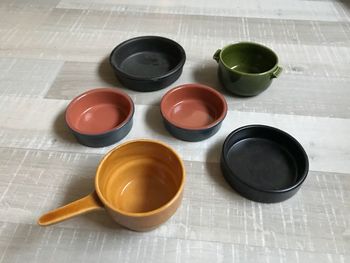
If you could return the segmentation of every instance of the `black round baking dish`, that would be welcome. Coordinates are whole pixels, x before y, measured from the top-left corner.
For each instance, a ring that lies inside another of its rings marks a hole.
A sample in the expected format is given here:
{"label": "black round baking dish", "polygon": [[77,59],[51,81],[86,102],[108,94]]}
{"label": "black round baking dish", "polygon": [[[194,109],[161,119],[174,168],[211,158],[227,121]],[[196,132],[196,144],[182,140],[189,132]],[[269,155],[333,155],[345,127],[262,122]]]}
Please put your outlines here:
{"label": "black round baking dish", "polygon": [[119,81],[126,87],[138,91],[145,92],[158,90],[166,87],[178,79],[181,74],[186,58],[185,52],[181,45],[170,39],[158,36],[142,36],[127,40],[115,47],[110,56],[110,63]]}
{"label": "black round baking dish", "polygon": [[248,125],[240,128],[232,132],[226,139],[222,148],[221,163],[221,169],[226,180],[230,185],[234,189],[243,196],[254,201],[266,203],[273,203],[283,201],[293,196],[300,188],[308,173],[309,165],[307,154],[299,142],[290,135],[283,131],[275,128],[263,125]]}

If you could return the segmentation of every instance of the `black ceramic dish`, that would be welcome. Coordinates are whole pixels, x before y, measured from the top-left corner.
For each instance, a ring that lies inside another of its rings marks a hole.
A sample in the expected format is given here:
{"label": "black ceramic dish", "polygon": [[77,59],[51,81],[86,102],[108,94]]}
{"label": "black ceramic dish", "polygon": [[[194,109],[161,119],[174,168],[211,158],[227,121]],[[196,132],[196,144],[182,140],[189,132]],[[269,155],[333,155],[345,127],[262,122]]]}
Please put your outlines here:
{"label": "black ceramic dish", "polygon": [[216,90],[207,86],[198,84],[186,84],[174,88],[167,92],[162,98],[160,106],[161,112],[166,129],[175,137],[182,140],[195,142],[206,139],[212,136],[220,129],[221,125],[227,114],[227,104],[225,98]]}
{"label": "black ceramic dish", "polygon": [[112,52],[110,56],[110,63],[119,81],[126,87],[138,91],[145,92],[158,90],[166,87],[178,79],[182,72],[182,69],[186,59],[185,51],[177,42],[163,37],[155,36],[143,36],[130,39],[118,45]]}
{"label": "black ceramic dish", "polygon": [[91,147],[102,147],[111,145],[117,142],[126,136],[132,128],[134,109],[134,105],[131,99],[126,93],[114,88],[102,88],[90,90],[80,95],[71,101],[67,108],[65,116],[66,122],[68,126],[79,143]]}
{"label": "black ceramic dish", "polygon": [[227,182],[238,192],[243,196],[254,201],[268,203],[272,203],[284,201],[294,195],[299,189],[307,176],[308,170],[308,157],[302,146],[291,136],[285,132],[272,127],[261,125],[248,125],[240,128],[232,132],[226,139],[222,148],[221,163],[222,172]]}

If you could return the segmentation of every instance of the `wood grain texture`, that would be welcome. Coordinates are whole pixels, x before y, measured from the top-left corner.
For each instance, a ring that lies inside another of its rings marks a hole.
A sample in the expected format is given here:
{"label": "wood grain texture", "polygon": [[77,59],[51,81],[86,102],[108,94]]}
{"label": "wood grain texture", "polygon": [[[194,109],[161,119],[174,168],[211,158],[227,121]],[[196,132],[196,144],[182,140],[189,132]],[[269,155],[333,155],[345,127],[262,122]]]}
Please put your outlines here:
{"label": "wood grain texture", "polygon": [[[350,1],[342,0],[296,0],[291,2],[272,0],[262,2],[257,0],[238,1],[226,0],[220,2],[188,0],[173,1],[79,0],[2,0],[0,4],[0,263],[17,262],[211,262],[286,263],[293,262],[350,263]],[[103,212],[87,214],[51,227],[43,228],[36,225],[36,220],[42,213],[86,195],[93,190],[93,181],[96,168],[103,155],[114,147],[90,148],[78,144],[65,125],[64,110],[73,97],[92,87],[120,87],[131,96],[136,106],[133,129],[123,141],[139,138],[151,138],[163,141],[175,149],[185,161],[187,177],[183,203],[174,216],[158,229],[145,233],[131,232],[117,225]],[[298,139],[305,148],[310,158],[310,174],[296,196],[282,203],[266,205],[246,200],[231,189],[222,177],[218,161],[224,138],[234,129],[252,123],[268,124],[283,129]],[[113,47],[122,41],[137,35],[161,35],[178,41],[186,49],[187,59],[183,74],[170,88],[150,93],[133,92],[121,86],[108,64],[108,57]],[[195,143],[182,142],[170,136],[163,126],[159,110],[159,103],[163,94],[172,87],[188,82],[198,82],[212,86],[224,94],[229,106],[229,112],[218,134],[206,141]],[[232,96],[223,90],[216,76],[216,64],[211,55],[224,45],[242,40],[255,41],[269,46],[277,52],[284,72],[267,91],[254,98],[243,98]]]}
{"label": "wood grain texture", "polygon": [[63,64],[61,61],[52,61],[33,59],[22,59],[4,58],[0,58],[0,79],[1,85],[0,96],[27,97],[43,97],[50,88]]}
{"label": "wood grain texture", "polygon": [[316,72],[316,68],[309,76],[308,71],[311,65],[303,66],[290,66],[283,64],[284,68],[284,72],[281,77],[274,81],[271,87],[259,96],[259,100],[252,98],[245,98],[234,96],[223,89],[217,78],[217,65],[214,61],[206,60],[192,63],[189,61],[185,64],[182,76],[168,88],[158,91],[150,93],[142,93],[130,90],[123,87],[114,75],[113,70],[106,59],[99,63],[87,62],[66,62],[62,68],[51,88],[46,94],[46,98],[59,99],[72,99],[79,94],[94,87],[116,87],[123,88],[131,97],[135,103],[142,105],[152,105],[158,103],[160,99],[166,91],[178,85],[195,82],[204,84],[215,88],[224,94],[230,109],[249,112],[279,113],[293,115],[300,115],[324,117],[349,118],[350,116],[349,104],[350,90],[348,84],[350,78],[344,74],[344,77],[326,76],[322,72]]}
{"label": "wood grain texture", "polygon": [[[30,225],[33,232],[40,237],[49,231],[67,231],[71,229],[79,233],[89,231],[98,234],[102,232],[107,242],[112,239],[136,238],[140,237],[157,238],[172,238],[184,240],[212,242],[220,244],[247,245],[264,248],[293,250],[297,253],[303,251],[346,255],[350,248],[350,242],[345,242],[350,209],[348,201],[350,197],[350,176],[346,174],[339,174],[312,172],[304,186],[297,196],[280,204],[268,205],[251,202],[234,193],[227,185],[222,177],[217,163],[185,162],[188,178],[183,203],[176,215],[169,222],[158,229],[149,233],[137,234],[120,228],[103,213],[84,216],[65,222],[50,229],[32,225],[38,214],[92,192],[95,169],[102,155],[2,148],[1,159],[5,161],[1,171],[1,185],[6,186],[2,199],[1,216],[3,224],[13,227],[18,223],[20,228],[25,224]],[[76,242],[60,234],[51,237],[58,245],[66,246],[65,242]],[[8,170],[12,176],[3,173]],[[96,244],[99,248],[103,244]],[[30,236],[34,233],[26,233]]]}
{"label": "wood grain texture", "polygon": [[180,0],[175,3],[171,1],[152,1],[146,5],[142,0],[131,1],[124,0],[117,3],[113,0],[106,0],[100,1],[90,0],[86,1],[82,0],[62,0],[58,6],[60,8],[98,10],[130,10],[131,12],[150,13],[148,12],[157,13],[185,14],[219,16],[247,17],[276,18],[299,19],[306,20],[313,19],[331,21],[339,21],[342,17],[337,16],[337,12],[333,7],[333,2],[323,1],[310,2],[304,1],[296,1],[293,3],[284,3],[274,0],[266,0],[263,5],[257,0],[247,0],[243,6],[240,1],[223,0],[219,3],[207,1],[200,4],[195,0]]}
{"label": "wood grain texture", "polygon": [[[166,131],[162,122],[160,113],[159,106],[136,105],[134,120],[135,124],[133,128],[123,141],[135,138],[145,137],[162,140],[172,146],[179,152],[183,159],[204,162],[218,162],[220,155],[220,150],[225,137],[232,131],[241,126],[251,124],[267,124],[285,130],[299,140],[306,149],[311,160],[310,164],[311,170],[322,171],[331,171],[343,173],[350,173],[350,164],[347,160],[350,154],[350,119],[312,117],[306,116],[248,112],[229,110],[225,121],[217,134],[205,141],[193,143],[185,143],[174,138]],[[40,99],[3,97],[0,101],[1,105],[6,105],[0,112],[3,117],[2,128],[0,132],[0,147],[9,147],[30,149],[93,153],[104,153],[108,150],[113,148],[113,146],[102,148],[90,148],[78,144],[67,128],[64,119],[64,111],[68,101],[56,100],[44,100]],[[23,121],[23,116],[27,117]]]}

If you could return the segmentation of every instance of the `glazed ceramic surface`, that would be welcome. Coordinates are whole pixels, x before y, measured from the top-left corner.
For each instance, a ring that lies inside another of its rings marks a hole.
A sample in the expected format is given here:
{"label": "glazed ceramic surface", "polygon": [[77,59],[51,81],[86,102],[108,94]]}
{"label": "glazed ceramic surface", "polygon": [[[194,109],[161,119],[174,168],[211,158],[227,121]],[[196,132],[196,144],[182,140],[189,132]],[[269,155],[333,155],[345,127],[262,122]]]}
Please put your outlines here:
{"label": "glazed ceramic surface", "polygon": [[260,202],[270,203],[283,201],[294,195],[299,189],[306,177],[308,172],[308,158],[302,146],[290,135],[282,131],[272,127],[261,125],[250,125],[238,129],[232,132],[227,138],[224,143],[222,151],[221,164],[223,174],[228,183],[239,193],[249,199]]}
{"label": "glazed ceramic surface", "polygon": [[198,141],[203,140],[215,134],[219,129],[227,113],[227,105],[224,97],[217,91],[210,87],[198,84],[185,84],[172,89],[163,96],[160,106],[165,125],[169,132],[179,139],[190,141]]}
{"label": "glazed ceramic surface", "polygon": [[[350,0],[255,1],[210,0],[194,1],[37,0],[1,0],[0,5],[0,128],[1,134],[0,147],[0,188],[1,198],[0,263],[44,263],[79,262],[88,263],[141,262],[164,263],[179,262],[202,263],[350,263],[350,6]],[[116,45],[127,39],[147,34],[159,34],[175,40],[184,47],[188,57],[179,80],[165,89],[150,93],[127,91],[135,104],[132,130],[123,140],[150,138],[163,141],[175,149],[184,161],[187,175],[182,206],[166,224],[152,232],[139,234],[121,228],[102,211],[44,228],[35,225],[35,220],[46,211],[84,195],[91,189],[96,168],[102,156],[119,143],[104,149],[83,147],[68,136],[63,112],[71,99],[92,87],[118,86],[111,65],[105,59]],[[217,63],[211,57],[219,47],[245,40],[252,40],[272,48],[279,57],[279,64],[286,69],[265,91],[256,97],[239,98],[225,94],[229,112],[216,135],[198,143],[188,143],[176,139],[164,129],[159,107],[161,97],[170,89],[181,84],[197,82],[216,88],[220,85],[216,76]],[[310,172],[297,194],[285,202],[270,205],[250,201],[237,195],[220,176],[219,157],[224,138],[238,127],[253,123],[268,124],[288,132],[302,144],[309,156]]]}
{"label": "glazed ceramic surface", "polygon": [[126,93],[114,88],[101,88],[91,90],[84,93],[75,98],[68,106],[65,114],[66,122],[78,141],[82,144],[93,147],[101,147],[110,145],[115,143],[123,138],[128,134],[132,127],[132,119],[134,112],[134,105],[131,99]]}
{"label": "glazed ceramic surface", "polygon": [[158,90],[163,88],[169,85],[179,78],[182,72],[182,69],[186,59],[185,51],[180,45],[173,40],[157,36],[144,36],[130,39],[120,44],[113,50],[110,56],[110,63],[112,66],[117,77],[123,85],[131,89],[144,92]]}
{"label": "glazed ceramic surface", "polygon": [[138,140],[125,143],[115,148],[104,157],[97,170],[95,181],[95,192],[79,200],[50,212],[42,216],[38,221],[40,225],[48,225],[59,222],[80,214],[97,209],[105,208],[116,222],[123,226],[136,231],[145,231],[153,229],[163,223],[171,216],[175,213],[181,202],[185,179],[185,172],[183,163],[179,156],[168,146],[160,142],[149,140]]}
{"label": "glazed ceramic surface", "polygon": [[240,96],[254,96],[267,89],[270,85],[273,79],[278,77],[282,70],[282,69],[278,64],[278,57],[272,50],[260,44],[249,42],[240,42],[242,43],[232,44],[216,51],[213,57],[218,63],[218,77],[224,87],[230,92]]}

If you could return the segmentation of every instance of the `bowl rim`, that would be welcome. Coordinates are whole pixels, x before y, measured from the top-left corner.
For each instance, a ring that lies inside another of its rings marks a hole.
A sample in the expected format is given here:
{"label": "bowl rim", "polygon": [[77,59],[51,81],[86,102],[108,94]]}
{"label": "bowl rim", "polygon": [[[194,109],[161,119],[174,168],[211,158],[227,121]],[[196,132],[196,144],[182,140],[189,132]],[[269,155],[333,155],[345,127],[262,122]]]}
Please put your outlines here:
{"label": "bowl rim", "polygon": [[[175,87],[166,92],[164,96],[162,97],[160,105],[160,109],[163,119],[170,123],[172,125],[180,129],[191,131],[197,131],[209,129],[214,127],[220,123],[224,120],[227,114],[228,108],[226,100],[222,94],[213,88],[202,84],[193,83],[189,83],[187,84],[183,84]],[[218,118],[217,117],[214,121],[207,125],[198,127],[192,127],[173,122],[169,117],[168,119],[168,115],[165,111],[165,104],[167,99],[175,92],[181,89],[196,89],[212,93],[215,96],[220,100],[223,106],[223,109]]]}
{"label": "bowl rim", "polygon": [[[303,183],[307,176],[309,171],[309,162],[307,154],[301,144],[292,136],[286,132],[277,128],[265,125],[257,124],[250,124],[252,125],[247,125],[236,129],[229,134],[226,138],[223,144],[221,153],[222,159],[221,159],[224,164],[229,172],[229,174],[224,174],[224,176],[228,178],[233,177],[242,184],[249,188],[259,192],[270,194],[281,194],[292,191],[297,188]],[[284,136],[294,144],[300,151],[305,162],[305,168],[302,173],[299,179],[292,185],[286,188],[280,189],[268,189],[258,188],[240,179],[230,168],[228,164],[229,161],[225,152],[229,151],[228,146],[231,139],[240,132],[244,130],[252,129],[256,129],[261,128],[277,133]]]}
{"label": "bowl rim", "polygon": [[[116,212],[125,216],[136,217],[144,217],[156,215],[162,212],[173,205],[181,196],[183,192],[186,179],[186,172],[185,167],[183,161],[177,152],[168,145],[158,140],[148,139],[140,138],[142,139],[136,139],[125,142],[115,147],[108,152],[102,159],[99,164],[97,168],[94,182],[95,186],[95,190],[98,196],[105,206],[112,210],[112,211]],[[122,148],[135,143],[145,143],[156,144],[169,150],[173,154],[180,165],[181,171],[181,179],[180,184],[176,192],[170,200],[161,206],[153,210],[145,212],[140,212],[138,213],[134,212],[130,212],[119,209],[111,205],[104,197],[101,191],[99,184],[99,179],[101,171],[103,165],[109,157],[116,151]]]}
{"label": "bowl rim", "polygon": [[[279,64],[279,60],[278,56],[275,51],[270,48],[269,47],[262,44],[256,42],[246,41],[240,41],[242,42],[232,43],[227,45],[222,48],[220,53],[219,56],[220,60],[227,70],[241,75],[252,76],[262,76],[273,73],[275,71]],[[270,69],[263,72],[255,73],[251,73],[237,70],[237,69],[232,68],[228,65],[227,65],[222,56],[223,52],[229,48],[232,47],[242,46],[240,45],[245,45],[257,47],[263,50],[267,50],[269,52],[274,56],[276,61],[275,62],[274,66],[270,68]]]}
{"label": "bowl rim", "polygon": [[[65,111],[65,119],[66,123],[71,130],[79,134],[84,135],[94,136],[105,135],[107,134],[118,130],[125,126],[132,118],[134,114],[135,108],[134,104],[132,100],[128,94],[116,88],[94,88],[96,89],[91,89],[75,97],[68,105]],[[70,113],[70,112],[77,102],[83,98],[87,96],[90,96],[97,93],[102,93],[100,92],[104,92],[116,94],[126,99],[130,105],[130,110],[127,115],[125,119],[115,127],[112,128],[102,132],[87,132],[76,128],[71,121],[69,117]]]}
{"label": "bowl rim", "polygon": [[[160,36],[152,35],[148,35],[146,36],[141,36],[128,39],[122,42],[115,47],[112,51],[109,57],[109,61],[112,68],[120,74],[127,78],[132,80],[147,81],[158,81],[164,79],[173,75],[174,74],[184,66],[186,59],[186,54],[184,48],[177,42],[171,39]],[[166,73],[162,75],[150,78],[141,77],[129,74],[120,68],[117,64],[112,61],[112,58],[118,50],[127,45],[131,43],[145,40],[149,40],[147,39],[153,39],[162,41],[167,42],[173,45],[179,50],[181,55],[181,59],[175,67]]]}

